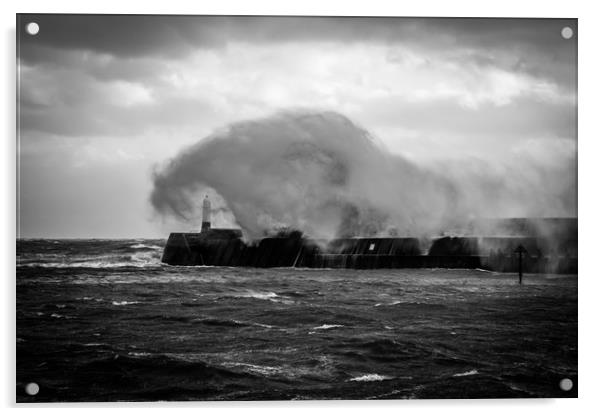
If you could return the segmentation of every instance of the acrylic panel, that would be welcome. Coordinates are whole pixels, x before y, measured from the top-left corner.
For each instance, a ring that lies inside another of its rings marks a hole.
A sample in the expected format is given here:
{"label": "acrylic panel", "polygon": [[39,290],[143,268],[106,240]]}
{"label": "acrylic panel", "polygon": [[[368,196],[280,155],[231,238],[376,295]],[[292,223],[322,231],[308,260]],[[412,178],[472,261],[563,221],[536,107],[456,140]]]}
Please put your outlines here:
{"label": "acrylic panel", "polygon": [[16,401],[21,402],[306,400],[355,399],[365,400],[577,397],[577,19],[496,18],[18,14],[17,18],[18,196],[16,307]]}

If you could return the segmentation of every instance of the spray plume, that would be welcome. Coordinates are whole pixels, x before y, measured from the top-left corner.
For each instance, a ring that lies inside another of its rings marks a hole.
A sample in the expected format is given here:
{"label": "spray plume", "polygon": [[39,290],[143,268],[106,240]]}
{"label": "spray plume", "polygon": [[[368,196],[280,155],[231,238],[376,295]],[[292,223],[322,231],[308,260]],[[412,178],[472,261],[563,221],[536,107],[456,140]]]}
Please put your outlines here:
{"label": "spray plume", "polygon": [[420,166],[402,157],[390,153],[365,130],[352,123],[349,119],[335,112],[287,111],[262,119],[234,123],[184,150],[163,168],[155,171],[151,201],[158,214],[173,215],[185,221],[199,221],[202,197],[209,193],[215,211],[227,218],[230,226],[240,226],[248,238],[257,238],[283,227],[296,229],[313,238],[331,238],[337,236],[403,235],[424,236],[459,227],[471,218],[540,215],[563,215],[572,208],[572,181],[560,181],[564,186],[542,187],[542,182],[567,172],[533,167],[521,172],[509,168],[492,172],[483,161],[470,164],[440,163],[437,168]]}

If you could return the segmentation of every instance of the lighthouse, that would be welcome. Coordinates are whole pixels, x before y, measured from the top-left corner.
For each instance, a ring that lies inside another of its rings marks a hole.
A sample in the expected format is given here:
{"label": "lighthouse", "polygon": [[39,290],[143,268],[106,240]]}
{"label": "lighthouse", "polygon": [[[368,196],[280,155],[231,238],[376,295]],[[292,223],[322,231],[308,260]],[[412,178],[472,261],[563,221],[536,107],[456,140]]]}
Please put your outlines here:
{"label": "lighthouse", "polygon": [[209,230],[211,227],[210,217],[211,209],[211,203],[208,197],[208,195],[206,195],[203,201],[202,208],[202,223],[201,232]]}

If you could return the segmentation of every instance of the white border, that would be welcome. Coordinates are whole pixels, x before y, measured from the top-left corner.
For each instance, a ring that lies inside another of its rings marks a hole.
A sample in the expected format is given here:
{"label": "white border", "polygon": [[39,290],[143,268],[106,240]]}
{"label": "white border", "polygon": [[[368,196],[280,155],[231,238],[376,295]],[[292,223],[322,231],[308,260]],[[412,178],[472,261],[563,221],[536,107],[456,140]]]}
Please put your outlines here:
{"label": "white border", "polygon": [[[125,2],[121,0],[105,0],[98,2],[51,0],[8,1],[2,2],[3,42],[4,47],[2,73],[3,95],[1,115],[5,132],[2,142],[2,204],[4,237],[1,241],[0,254],[5,273],[1,275],[4,319],[1,357],[2,361],[0,404],[14,412],[15,290],[15,194],[16,172],[15,157],[15,12],[86,13],[219,14],[370,15],[500,17],[560,17],[579,18],[579,248],[580,253],[579,296],[579,399],[551,400],[499,400],[351,402],[265,402],[126,404],[96,405],[85,411],[97,416],[109,412],[137,412],[143,406],[149,414],[164,414],[167,407],[176,407],[178,412],[243,413],[247,415],[324,413],[338,411],[353,415],[363,415],[373,409],[382,414],[398,414],[403,411],[442,415],[506,415],[511,412],[553,415],[582,414],[602,414],[599,399],[602,373],[600,363],[601,346],[598,300],[602,295],[600,269],[595,263],[600,244],[596,239],[599,233],[599,218],[602,213],[600,177],[600,120],[602,92],[599,81],[602,71],[600,56],[602,17],[594,2],[562,1],[528,2],[524,0],[506,0],[498,2],[472,1],[437,1],[389,2],[377,0],[349,0],[345,1],[305,0],[296,2],[253,0],[199,2],[172,0],[160,2]],[[53,405],[43,410],[44,414],[79,414],[85,405]],[[19,410],[27,413],[40,411],[43,405]]]}

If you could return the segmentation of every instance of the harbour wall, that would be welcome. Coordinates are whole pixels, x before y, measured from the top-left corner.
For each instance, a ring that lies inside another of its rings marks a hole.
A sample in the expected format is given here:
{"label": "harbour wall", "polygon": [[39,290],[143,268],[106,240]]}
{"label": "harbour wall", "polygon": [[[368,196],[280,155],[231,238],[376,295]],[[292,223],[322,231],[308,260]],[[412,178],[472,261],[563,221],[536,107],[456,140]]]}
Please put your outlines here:
{"label": "harbour wall", "polygon": [[352,238],[323,241],[294,237],[269,237],[248,244],[243,241],[238,230],[210,230],[202,233],[171,233],[165,246],[162,262],[172,265],[194,266],[199,265],[266,268],[271,267],[333,268],[369,269],[390,268],[476,268],[504,272],[516,272],[518,268],[518,257],[514,251],[520,245],[526,249],[521,269],[528,273],[577,273],[577,258],[576,239],[557,239],[551,243],[549,239],[532,237],[441,237],[426,241],[413,238]]}

